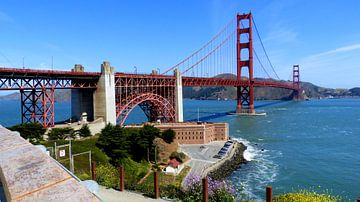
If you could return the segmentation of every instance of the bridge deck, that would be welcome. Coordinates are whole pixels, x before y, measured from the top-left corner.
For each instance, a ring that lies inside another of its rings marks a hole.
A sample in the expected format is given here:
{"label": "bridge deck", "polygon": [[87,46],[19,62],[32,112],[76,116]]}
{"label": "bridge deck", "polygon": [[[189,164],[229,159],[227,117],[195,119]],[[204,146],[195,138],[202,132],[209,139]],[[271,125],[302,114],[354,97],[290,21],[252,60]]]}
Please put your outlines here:
{"label": "bridge deck", "polygon": [[55,160],[43,153],[37,148],[22,138],[16,133],[8,130],[0,126],[0,140],[1,144],[0,151],[0,178],[8,201],[100,201],[96,196],[91,193],[56,163]]}

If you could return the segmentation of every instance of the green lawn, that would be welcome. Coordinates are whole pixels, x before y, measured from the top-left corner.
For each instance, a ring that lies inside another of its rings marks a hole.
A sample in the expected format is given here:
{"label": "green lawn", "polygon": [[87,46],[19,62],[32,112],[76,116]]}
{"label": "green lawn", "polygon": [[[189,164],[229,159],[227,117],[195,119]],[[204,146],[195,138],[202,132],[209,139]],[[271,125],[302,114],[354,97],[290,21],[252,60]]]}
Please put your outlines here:
{"label": "green lawn", "polygon": [[[95,136],[81,140],[72,140],[72,154],[76,154],[84,152],[91,151],[91,157],[92,161],[94,161],[98,164],[109,164],[109,159],[105,153],[95,146],[96,142],[97,142],[98,136]],[[88,153],[83,155],[77,156],[74,159],[74,172],[79,178],[83,180],[90,179],[91,174],[90,171],[90,165]],[[55,142],[56,142],[57,146],[63,145],[69,143],[69,141],[63,140],[56,140],[58,141],[45,141],[40,143],[47,147],[54,147]],[[68,157],[62,160],[57,160],[69,169],[69,161]]]}

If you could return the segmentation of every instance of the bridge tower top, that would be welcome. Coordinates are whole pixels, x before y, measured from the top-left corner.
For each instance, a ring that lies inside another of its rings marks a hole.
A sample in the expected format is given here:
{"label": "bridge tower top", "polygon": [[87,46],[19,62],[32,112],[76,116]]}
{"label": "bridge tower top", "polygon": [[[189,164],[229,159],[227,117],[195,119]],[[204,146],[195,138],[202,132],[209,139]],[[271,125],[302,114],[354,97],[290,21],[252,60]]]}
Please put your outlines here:
{"label": "bridge tower top", "polygon": [[298,99],[300,98],[300,76],[299,65],[293,65],[293,86],[295,90],[296,88],[295,97],[293,98]]}

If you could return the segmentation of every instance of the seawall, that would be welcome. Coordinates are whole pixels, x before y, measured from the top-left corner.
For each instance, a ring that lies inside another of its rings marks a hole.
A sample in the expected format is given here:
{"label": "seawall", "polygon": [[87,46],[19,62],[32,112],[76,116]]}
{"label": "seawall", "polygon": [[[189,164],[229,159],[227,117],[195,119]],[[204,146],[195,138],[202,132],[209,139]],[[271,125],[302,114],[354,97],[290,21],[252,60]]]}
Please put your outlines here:
{"label": "seawall", "polygon": [[212,178],[213,179],[222,180],[226,178],[228,176],[235,170],[241,166],[241,164],[243,164],[247,162],[244,157],[243,154],[247,147],[243,144],[239,142],[235,141],[233,145],[233,148],[227,156],[216,163],[208,167],[203,171],[202,176],[203,177],[208,176]]}

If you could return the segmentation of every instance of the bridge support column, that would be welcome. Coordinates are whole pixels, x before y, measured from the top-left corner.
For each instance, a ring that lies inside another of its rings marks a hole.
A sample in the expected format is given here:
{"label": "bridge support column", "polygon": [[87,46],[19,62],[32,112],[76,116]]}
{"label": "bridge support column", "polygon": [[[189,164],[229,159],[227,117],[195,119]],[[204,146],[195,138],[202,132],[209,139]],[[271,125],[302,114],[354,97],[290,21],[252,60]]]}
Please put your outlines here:
{"label": "bridge support column", "polygon": [[[94,90],[92,89],[87,89],[83,88],[85,89],[71,89],[71,117],[72,121],[80,121],[81,119],[81,115],[84,113],[88,114],[87,115],[87,120],[89,121],[93,121],[94,117],[93,102],[93,98]],[[72,71],[75,72],[84,72],[84,67],[77,63]]]}
{"label": "bridge support column", "polygon": [[[241,73],[243,68],[248,68],[248,81],[246,86],[237,86],[237,102],[236,113],[241,114],[255,114],[254,105],[254,89],[253,66],[253,51],[252,28],[252,15],[250,12],[249,14],[237,15],[237,80],[242,80],[242,76]],[[242,58],[241,53],[243,49],[248,50],[248,58]],[[245,39],[241,40],[240,39],[242,35],[247,35]],[[247,21],[249,23],[242,23],[243,21]],[[247,24],[248,24],[248,27],[243,27]]]}
{"label": "bridge support column", "polygon": [[43,88],[42,89],[20,90],[21,98],[21,105],[22,123],[38,123],[42,125],[46,128],[55,126],[54,125],[54,88],[49,89]]}
{"label": "bridge support column", "polygon": [[175,122],[183,122],[183,100],[182,83],[182,77],[180,71],[177,69],[175,69],[174,74],[176,78],[175,95],[175,100],[176,118]]}
{"label": "bridge support column", "polygon": [[102,118],[105,122],[106,123],[116,124],[116,115],[115,92],[115,82],[114,71],[113,67],[111,67],[109,62],[104,62],[101,66],[101,75],[98,82],[97,88],[94,94],[94,117],[95,119]]}

